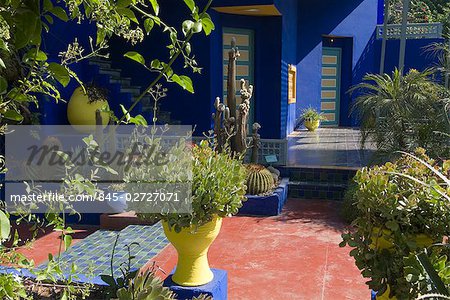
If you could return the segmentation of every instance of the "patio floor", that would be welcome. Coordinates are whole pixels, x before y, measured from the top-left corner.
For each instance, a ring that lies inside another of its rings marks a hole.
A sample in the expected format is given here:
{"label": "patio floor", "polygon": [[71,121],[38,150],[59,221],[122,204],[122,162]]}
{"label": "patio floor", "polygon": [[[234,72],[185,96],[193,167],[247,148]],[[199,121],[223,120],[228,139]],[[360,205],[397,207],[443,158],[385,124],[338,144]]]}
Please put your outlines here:
{"label": "patio floor", "polygon": [[355,128],[320,128],[313,132],[305,130],[299,130],[292,133],[288,138],[288,167],[311,167],[324,168],[328,167],[347,168],[360,168],[370,164],[371,158],[375,148],[369,143],[362,150],[360,146],[360,139],[361,135],[359,130]]}
{"label": "patio floor", "polygon": [[[339,203],[334,201],[306,200],[290,199],[281,215],[276,217],[240,217],[226,218],[219,236],[210,249],[209,255],[211,267],[227,269],[229,278],[229,300],[278,299],[297,299],[318,300],[351,299],[356,300],[369,299],[370,293],[352,259],[348,254],[349,248],[339,248],[340,236],[345,228],[337,213]],[[59,243],[58,235],[54,232],[38,238],[28,249],[22,251],[30,258],[35,259],[36,263],[43,263],[48,252],[56,253]],[[175,266],[177,257],[173,247],[169,245],[146,264],[150,266],[154,262],[168,274]],[[77,243],[86,236],[93,233],[94,227],[77,230],[74,243]],[[166,276],[160,271],[161,278]]]}
{"label": "patio floor", "polygon": [[[217,239],[211,247],[209,257],[211,267],[228,270],[229,280],[229,300],[275,299],[322,300],[350,299],[355,300],[370,299],[370,292],[348,252],[349,248],[339,248],[340,235],[345,228],[337,213],[337,201],[326,201],[290,199],[285,207],[283,214],[277,217],[258,218],[254,217],[236,217],[224,219],[223,226]],[[175,249],[170,245],[153,259],[164,271],[170,272],[175,266],[177,260]]]}

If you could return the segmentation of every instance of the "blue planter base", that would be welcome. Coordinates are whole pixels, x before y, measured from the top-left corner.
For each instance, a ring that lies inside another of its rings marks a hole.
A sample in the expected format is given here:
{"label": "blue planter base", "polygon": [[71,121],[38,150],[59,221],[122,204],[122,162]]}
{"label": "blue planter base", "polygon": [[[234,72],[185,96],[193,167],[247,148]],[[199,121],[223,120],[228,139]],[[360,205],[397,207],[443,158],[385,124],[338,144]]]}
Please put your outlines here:
{"label": "blue planter base", "polygon": [[172,281],[172,275],[174,271],[166,278],[164,282],[164,286],[169,287],[173,292],[177,294],[176,299],[183,300],[189,300],[202,294],[210,295],[215,300],[227,300],[227,286],[228,284],[227,271],[223,270],[215,269],[211,269],[214,275],[213,280],[209,283],[201,286],[193,287],[186,287],[178,285]]}
{"label": "blue planter base", "polygon": [[243,206],[239,209],[238,215],[268,216],[275,216],[280,214],[285,203],[287,199],[288,193],[288,188],[289,178],[283,178],[279,185],[271,195],[265,196],[261,196],[247,195],[247,201],[243,202]]}

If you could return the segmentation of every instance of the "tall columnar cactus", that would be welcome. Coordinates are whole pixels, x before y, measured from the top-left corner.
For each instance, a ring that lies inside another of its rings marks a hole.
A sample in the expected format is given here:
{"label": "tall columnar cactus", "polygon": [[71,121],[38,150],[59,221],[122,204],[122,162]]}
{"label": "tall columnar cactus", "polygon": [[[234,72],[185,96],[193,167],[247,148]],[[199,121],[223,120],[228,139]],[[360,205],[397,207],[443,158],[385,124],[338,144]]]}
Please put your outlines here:
{"label": "tall columnar cactus", "polygon": [[247,129],[250,110],[250,100],[253,94],[253,85],[247,85],[247,82],[243,79],[240,80],[240,87],[241,103],[237,108],[236,101],[236,61],[240,55],[234,37],[231,42],[231,49],[229,52],[227,89],[227,104],[221,103],[219,96],[215,101],[215,107],[216,111],[213,115],[214,125],[214,134],[216,138],[218,151],[221,151],[228,142],[231,149],[232,153],[239,155],[245,153],[248,147],[247,142]]}
{"label": "tall columnar cactus", "polygon": [[262,165],[254,164],[248,164],[247,167],[247,194],[256,195],[263,194],[271,190],[274,186],[274,181],[272,173]]}

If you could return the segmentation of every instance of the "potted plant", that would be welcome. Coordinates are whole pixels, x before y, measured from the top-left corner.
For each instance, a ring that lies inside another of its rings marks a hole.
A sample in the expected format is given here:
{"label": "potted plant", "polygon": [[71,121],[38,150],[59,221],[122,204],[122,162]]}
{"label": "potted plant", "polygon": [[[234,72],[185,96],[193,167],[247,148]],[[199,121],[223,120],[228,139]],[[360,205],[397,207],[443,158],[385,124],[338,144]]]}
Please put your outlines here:
{"label": "potted plant", "polygon": [[302,118],[305,127],[310,131],[315,131],[320,125],[320,121],[327,119],[322,115],[324,114],[320,113],[315,109],[311,107],[308,108],[303,110],[301,116],[301,120]]}
{"label": "potted plant", "polygon": [[[367,283],[370,288],[377,292],[377,299],[414,299],[419,294],[420,290],[417,285],[406,276],[405,258],[418,252],[436,242],[441,242],[443,237],[450,233],[450,216],[448,203],[443,196],[430,187],[441,185],[443,181],[436,173],[416,159],[406,154],[394,162],[389,162],[384,165],[367,168],[358,171],[354,179],[358,187],[355,193],[356,203],[359,215],[353,223],[354,230],[342,235],[344,241],[340,244],[341,248],[347,245],[353,248],[350,252],[363,276],[370,279]],[[418,149],[415,154],[423,161],[430,165],[435,165],[434,161],[427,157],[423,149]]]}
{"label": "potted plant", "polygon": [[[162,220],[164,231],[168,239],[178,252],[178,261],[175,273],[171,279],[176,283],[183,286],[197,286],[206,284],[213,279],[213,274],[209,267],[207,255],[210,246],[218,234],[224,217],[235,215],[245,199],[246,187],[246,172],[241,161],[234,159],[226,152],[219,153],[210,147],[207,141],[202,141],[199,145],[192,146],[192,185],[191,189],[192,197],[192,210],[190,214],[168,213],[151,214],[147,213],[137,213],[138,217],[145,220],[153,220],[158,219]],[[146,173],[145,166],[140,166],[138,170],[132,167],[129,172],[139,171]],[[167,168],[171,168],[170,164]]]}
{"label": "potted plant", "polygon": [[67,112],[68,121],[77,131],[89,133],[95,130],[96,120],[96,113],[99,109],[102,119],[102,125],[106,126],[109,122],[110,118],[109,106],[107,98],[107,90],[93,85],[89,85],[84,87],[77,87],[74,91],[68,103]]}

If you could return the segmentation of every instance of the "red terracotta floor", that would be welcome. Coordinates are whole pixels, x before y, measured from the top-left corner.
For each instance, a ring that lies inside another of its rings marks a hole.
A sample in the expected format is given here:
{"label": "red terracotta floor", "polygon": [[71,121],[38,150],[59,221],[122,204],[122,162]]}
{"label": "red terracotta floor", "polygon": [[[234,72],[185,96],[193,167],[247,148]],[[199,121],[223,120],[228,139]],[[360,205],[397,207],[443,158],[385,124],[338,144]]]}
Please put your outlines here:
{"label": "red terracotta floor", "polygon": [[[345,227],[338,217],[338,202],[301,200],[289,199],[282,216],[265,218],[249,217],[236,217],[224,219],[220,234],[210,249],[209,258],[211,267],[228,270],[229,282],[229,300],[295,300],[299,299],[314,300],[341,300],[346,299],[359,300],[370,299],[370,293],[352,259],[348,254],[349,248],[339,248],[340,236]],[[31,248],[25,248],[20,251],[33,260],[37,264],[44,262],[49,252],[55,254],[58,250],[59,238],[57,233],[51,232],[41,236],[33,243]],[[154,262],[168,273],[175,267],[177,258],[174,248],[170,244],[161,253],[151,260],[148,265]],[[74,244],[96,230],[96,227],[78,228],[74,238]]]}
{"label": "red terracotta floor", "polygon": [[[300,200],[292,199],[288,202],[282,215],[278,217],[263,218],[247,217],[225,218],[221,232],[209,251],[210,267],[227,269],[229,278],[229,300],[305,299],[310,300],[337,300],[346,299],[359,300],[370,299],[370,293],[352,259],[348,254],[349,248],[339,248],[340,235],[345,228],[338,216],[337,202]],[[159,267],[168,272],[174,268],[177,258],[174,248],[170,245],[153,259]]]}

